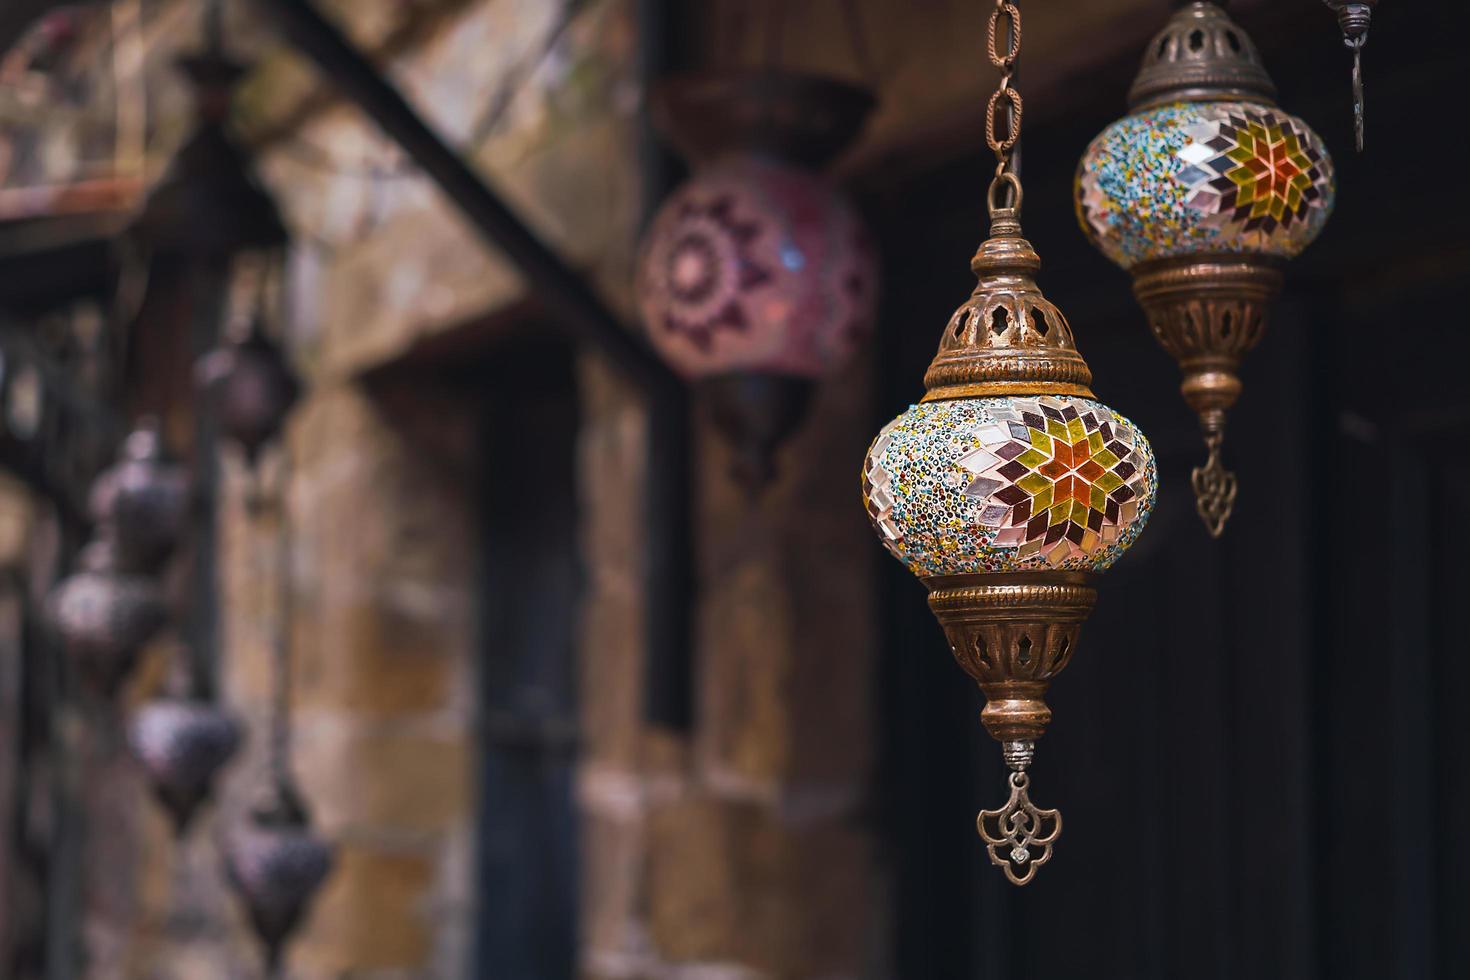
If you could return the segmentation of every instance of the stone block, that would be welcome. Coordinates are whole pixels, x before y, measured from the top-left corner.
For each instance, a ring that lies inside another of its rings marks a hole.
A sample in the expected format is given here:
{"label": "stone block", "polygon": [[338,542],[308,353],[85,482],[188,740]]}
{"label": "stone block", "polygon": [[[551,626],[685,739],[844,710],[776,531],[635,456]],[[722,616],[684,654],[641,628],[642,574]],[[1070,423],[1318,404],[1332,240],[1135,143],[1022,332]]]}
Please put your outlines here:
{"label": "stone block", "polygon": [[835,821],[797,829],[780,823],[769,808],[758,805],[723,803],[707,799],[689,799],[656,809],[650,816],[648,886],[650,931],[658,958],[675,964],[709,962],[736,964],[784,979],[863,974],[872,905],[873,860],[869,835],[860,828]]}
{"label": "stone block", "polygon": [[336,865],[292,949],[291,965],[300,976],[310,979],[366,975],[376,970],[416,970],[426,963],[432,947],[434,923],[430,921],[425,905],[434,885],[434,860],[431,852],[382,848],[363,843],[342,842],[337,845]]}
{"label": "stone block", "polygon": [[392,724],[355,722],[346,718],[319,718],[304,714],[299,720],[295,742],[295,771],[303,786],[309,786],[317,825],[329,834],[348,832],[439,834],[474,820],[476,746],[467,724],[457,732],[446,724]]}

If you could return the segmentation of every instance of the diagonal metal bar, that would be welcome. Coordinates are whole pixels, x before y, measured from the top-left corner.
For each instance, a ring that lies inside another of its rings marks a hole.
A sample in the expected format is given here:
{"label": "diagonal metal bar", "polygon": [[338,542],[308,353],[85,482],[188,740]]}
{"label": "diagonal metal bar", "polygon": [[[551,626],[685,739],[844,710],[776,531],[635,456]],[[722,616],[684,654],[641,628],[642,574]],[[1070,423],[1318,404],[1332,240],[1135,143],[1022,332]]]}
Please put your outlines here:
{"label": "diagonal metal bar", "polygon": [[484,239],[515,264],[548,312],[582,339],[598,348],[647,394],[650,410],[645,533],[646,613],[645,716],[652,724],[687,732],[693,725],[692,615],[693,579],[691,494],[693,489],[689,396],[685,384],[609,310],[585,280],[534,234],[477,173],[425,123],[404,97],[309,0],[253,0],[299,50],[315,61],[323,73],[413,159],[472,223]]}

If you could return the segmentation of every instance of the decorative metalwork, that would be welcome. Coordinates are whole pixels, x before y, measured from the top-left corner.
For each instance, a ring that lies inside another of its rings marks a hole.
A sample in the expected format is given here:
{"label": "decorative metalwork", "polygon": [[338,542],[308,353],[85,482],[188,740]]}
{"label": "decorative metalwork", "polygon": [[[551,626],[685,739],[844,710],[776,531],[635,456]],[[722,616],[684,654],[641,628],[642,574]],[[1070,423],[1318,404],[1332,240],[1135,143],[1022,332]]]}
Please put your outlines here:
{"label": "decorative metalwork", "polygon": [[[1120,558],[1148,522],[1157,493],[1157,468],[1148,442],[1131,422],[1095,399],[1091,376],[1064,315],[1043,296],[1034,279],[1041,262],[1019,226],[1022,187],[1012,168],[1023,102],[1011,86],[1020,45],[1020,15],[1014,4],[998,0],[990,31],[990,58],[1002,72],[1001,93],[991,103],[1011,116],[1002,136],[993,117],[987,124],[987,139],[999,168],[988,197],[992,231],[971,262],[979,283],[950,320],[927,372],[925,398],[879,432],[863,465],[863,501],[884,545],[930,588],[929,603],[960,666],[975,680],[987,699],[980,719],[1013,770],[1006,806],[980,812],[976,826],[993,860],[1014,884],[1025,885],[1048,859],[1061,830],[1060,814],[1031,804],[1027,769],[1051,718],[1045,691],[1076,652],[1080,629],[1097,601],[1092,579]],[[1003,19],[1012,40],[998,51]]]}
{"label": "decorative metalwork", "polygon": [[1206,465],[1191,470],[1191,482],[1196,497],[1197,509],[1211,535],[1218,538],[1223,532],[1225,524],[1232,512],[1238,490],[1238,482],[1235,474],[1225,469],[1221,461],[1220,451],[1221,435],[1217,433],[1209,433],[1206,438],[1208,453]]}
{"label": "decorative metalwork", "polygon": [[1052,844],[1061,834],[1062,822],[1060,811],[1039,809],[1030,801],[1028,793],[1029,777],[1021,768],[1010,775],[1011,796],[1005,806],[997,810],[982,810],[977,819],[977,829],[987,844],[990,861],[1001,868],[1012,884],[1021,885],[1029,883],[1039,867],[1051,859],[1053,849]]}
{"label": "decorative metalwork", "polygon": [[1336,13],[1342,31],[1344,44],[1353,54],[1352,88],[1355,140],[1356,149],[1362,153],[1365,143],[1365,95],[1361,62],[1363,49],[1367,43],[1373,10],[1378,0],[1323,0]]}
{"label": "decorative metalwork", "polygon": [[1098,249],[1133,275],[1134,289],[1152,331],[1184,371],[1181,393],[1199,417],[1210,458],[1193,479],[1198,509],[1211,535],[1220,536],[1234,506],[1236,479],[1224,466],[1221,451],[1227,414],[1240,394],[1239,361],[1263,336],[1269,307],[1282,287],[1282,267],[1316,238],[1330,216],[1335,194],[1334,168],[1326,147],[1305,123],[1274,106],[1275,89],[1250,38],[1213,2],[1184,4],[1149,45],[1130,94],[1131,113],[1095,138],[1078,168],[1076,207],[1084,231]]}

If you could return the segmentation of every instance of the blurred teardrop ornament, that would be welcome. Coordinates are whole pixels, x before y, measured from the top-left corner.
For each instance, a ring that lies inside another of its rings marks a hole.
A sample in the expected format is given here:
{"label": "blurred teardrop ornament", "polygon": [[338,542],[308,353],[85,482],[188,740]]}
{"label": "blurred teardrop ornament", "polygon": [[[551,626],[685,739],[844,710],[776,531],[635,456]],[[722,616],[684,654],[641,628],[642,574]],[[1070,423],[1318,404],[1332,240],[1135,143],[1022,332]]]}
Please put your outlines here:
{"label": "blurred teardrop ornament", "polygon": [[196,368],[196,381],[217,414],[221,432],[240,447],[248,460],[253,461],[263,447],[279,434],[300,394],[300,384],[281,346],[266,333],[261,318],[254,316],[232,325],[223,345],[202,357]]}
{"label": "blurred teardrop ornament", "polygon": [[120,570],[114,544],[103,538],[89,544],[79,556],[79,569],[59,582],[48,599],[49,619],[65,653],[77,664],[79,670],[107,695],[116,692],[133,668],[142,649],[168,621],[168,610],[162,589],[152,577]]}
{"label": "blurred teardrop ornament", "polygon": [[154,573],[171,557],[188,529],[192,485],[186,468],[168,459],[157,420],[145,418],[124,440],[115,463],[101,474],[92,487],[89,504],[92,517],[114,543],[118,565],[131,572]]}
{"label": "blurred teardrop ornament", "polygon": [[228,842],[226,858],[229,881],[245,903],[253,928],[264,946],[268,970],[273,976],[281,963],[286,945],[300,925],[333,865],[333,848],[315,833],[302,802],[292,786],[275,784],[266,800],[252,811],[243,825],[236,829]]}
{"label": "blurred teardrop ornament", "polygon": [[177,834],[182,835],[188,828],[195,813],[211,794],[216,777],[238,749],[242,736],[239,724],[218,705],[203,699],[188,697],[162,697],[145,702],[133,713],[128,732],[130,746],[142,766],[158,799],[171,816]]}

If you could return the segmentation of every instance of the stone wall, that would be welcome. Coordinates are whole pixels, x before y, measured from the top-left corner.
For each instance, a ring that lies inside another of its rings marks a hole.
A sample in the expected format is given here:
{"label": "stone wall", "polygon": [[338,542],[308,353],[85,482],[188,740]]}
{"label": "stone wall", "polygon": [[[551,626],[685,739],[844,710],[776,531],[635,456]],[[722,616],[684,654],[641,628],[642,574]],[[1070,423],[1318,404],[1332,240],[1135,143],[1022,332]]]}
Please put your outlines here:
{"label": "stone wall", "polygon": [[[279,486],[294,532],[289,563],[295,679],[295,769],[319,828],[337,844],[337,868],[291,952],[290,971],[299,980],[400,980],[472,976],[477,790],[476,586],[473,414],[462,397],[426,386],[371,384],[451,331],[493,349],[493,330],[528,300],[520,279],[354,109],[325,96],[295,57],[271,53],[248,87],[245,120],[269,135],[262,168],[296,232],[287,300],[290,348],[309,385],[289,428],[286,452],[266,460],[264,485]],[[644,465],[648,422],[638,394],[592,351],[578,357],[584,422],[578,445],[585,597],[580,615],[582,880],[580,961],[587,980],[842,978],[879,975],[882,893],[865,808],[871,758],[869,691],[875,640],[867,599],[874,548],[856,497],[856,468],[868,436],[868,365],[860,362],[823,389],[808,423],[781,458],[783,475],[762,499],[747,499],[727,477],[729,453],[712,432],[701,431],[698,487],[698,730],[685,740],[642,723]],[[625,313],[639,215],[635,0],[418,3],[424,26],[404,36],[389,4],[332,4],[355,38],[389,54],[390,71],[443,134],[473,158],[529,220]],[[275,518],[246,511],[247,474],[229,460],[221,505],[223,604],[222,694],[255,736],[227,777],[219,809],[176,846],[134,776],[123,788],[138,812],[125,837],[127,903],[94,917],[113,946],[93,948],[91,977],[254,977],[258,962],[239,908],[221,888],[218,845],[263,781],[268,639],[278,591]]]}

